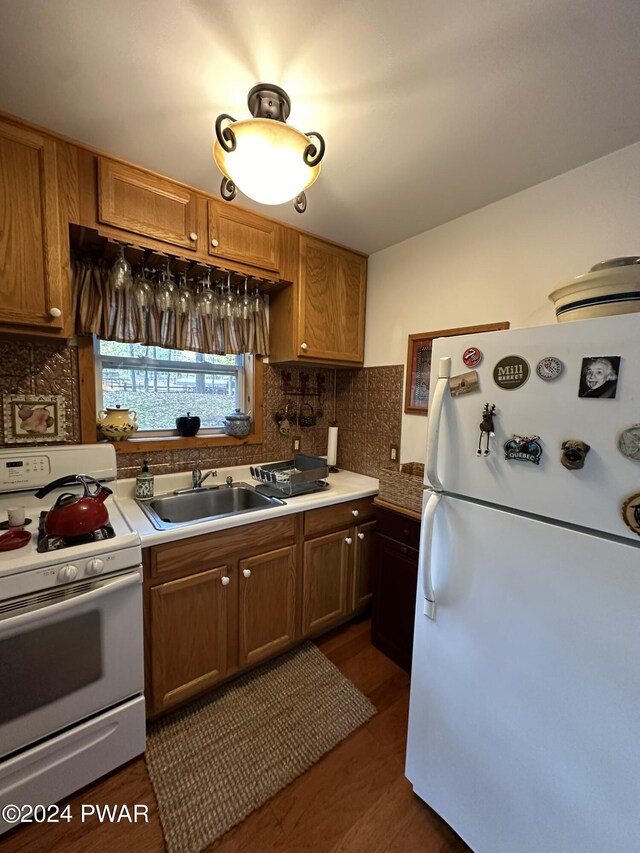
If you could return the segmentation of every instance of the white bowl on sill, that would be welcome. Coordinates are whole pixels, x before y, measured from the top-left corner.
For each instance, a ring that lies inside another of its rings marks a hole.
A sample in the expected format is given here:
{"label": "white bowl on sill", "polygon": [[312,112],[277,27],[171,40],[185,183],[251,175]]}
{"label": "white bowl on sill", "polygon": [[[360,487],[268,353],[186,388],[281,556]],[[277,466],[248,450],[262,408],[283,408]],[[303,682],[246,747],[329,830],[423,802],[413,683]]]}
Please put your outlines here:
{"label": "white bowl on sill", "polygon": [[548,295],[554,305],[557,321],[561,322],[630,313],[640,311],[640,257],[616,258],[597,264],[587,273],[564,282]]}

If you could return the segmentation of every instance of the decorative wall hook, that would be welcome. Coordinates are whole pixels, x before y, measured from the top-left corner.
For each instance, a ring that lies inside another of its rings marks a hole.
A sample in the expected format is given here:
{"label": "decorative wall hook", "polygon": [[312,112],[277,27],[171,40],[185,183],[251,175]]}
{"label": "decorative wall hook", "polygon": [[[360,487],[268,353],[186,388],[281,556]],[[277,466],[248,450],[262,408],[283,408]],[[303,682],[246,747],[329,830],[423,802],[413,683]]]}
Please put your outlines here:
{"label": "decorative wall hook", "polygon": [[[489,438],[495,436],[495,432],[493,418],[496,412],[496,408],[495,404],[485,403],[482,415],[482,421],[479,426],[480,430],[477,452],[478,456],[488,456],[490,452],[489,445]],[[486,436],[484,454],[482,450],[483,436]]]}

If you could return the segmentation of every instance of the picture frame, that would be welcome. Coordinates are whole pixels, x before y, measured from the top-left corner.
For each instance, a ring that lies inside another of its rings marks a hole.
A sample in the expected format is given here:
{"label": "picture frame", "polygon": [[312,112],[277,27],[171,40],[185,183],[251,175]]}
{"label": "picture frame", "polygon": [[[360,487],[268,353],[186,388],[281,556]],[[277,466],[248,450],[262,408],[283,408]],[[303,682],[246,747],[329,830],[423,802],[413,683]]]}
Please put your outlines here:
{"label": "picture frame", "polygon": [[446,329],[423,333],[409,334],[408,339],[404,409],[405,414],[417,414],[428,415],[429,388],[431,367],[431,353],[434,340],[441,337],[455,336],[481,333],[509,329],[510,322],[495,323]]}
{"label": "picture frame", "polygon": [[3,406],[5,437],[5,444],[27,444],[61,442],[66,439],[65,399],[60,395],[3,394]]}

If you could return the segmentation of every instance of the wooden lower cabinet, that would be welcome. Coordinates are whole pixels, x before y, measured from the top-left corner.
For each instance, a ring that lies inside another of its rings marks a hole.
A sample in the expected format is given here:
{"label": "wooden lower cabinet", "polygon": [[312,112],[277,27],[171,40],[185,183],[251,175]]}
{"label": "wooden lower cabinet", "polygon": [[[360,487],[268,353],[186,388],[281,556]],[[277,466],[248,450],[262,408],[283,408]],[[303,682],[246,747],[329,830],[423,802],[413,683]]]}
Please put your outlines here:
{"label": "wooden lower cabinet", "polygon": [[148,716],[158,716],[224,681],[294,646],[302,639],[328,630],[364,608],[371,596],[369,567],[375,522],[371,497],[167,543],[147,548],[143,554],[145,595],[145,689]]}
{"label": "wooden lower cabinet", "polygon": [[350,531],[346,529],[304,542],[303,583],[303,635],[319,631],[347,617],[349,604],[348,588],[350,559],[351,555],[347,541]]}
{"label": "wooden lower cabinet", "polygon": [[227,667],[227,621],[230,579],[226,586],[222,579],[230,576],[228,566],[222,566],[212,570],[198,573],[152,587],[150,591],[149,614],[153,639],[151,662],[152,708],[153,713],[163,711],[212,686],[226,675]]}
{"label": "wooden lower cabinet", "polygon": [[375,520],[361,525],[356,528],[356,535],[353,543],[355,547],[354,561],[353,580],[351,592],[351,610],[355,611],[367,605],[372,597],[372,574],[371,567],[374,551],[374,533],[376,525]]}
{"label": "wooden lower cabinet", "polygon": [[239,668],[252,665],[292,645],[296,638],[296,546],[291,546],[240,560],[239,564],[239,603],[238,608]]}
{"label": "wooden lower cabinet", "polygon": [[313,634],[331,628],[366,606],[372,596],[370,566],[372,554],[375,509],[371,498],[363,498],[305,512],[304,527],[305,535],[303,569],[303,616],[302,627],[303,635]]}
{"label": "wooden lower cabinet", "polygon": [[410,673],[412,656],[419,550],[420,522],[404,515],[379,508],[375,538],[375,557],[373,561],[373,584],[372,643],[406,671]]}

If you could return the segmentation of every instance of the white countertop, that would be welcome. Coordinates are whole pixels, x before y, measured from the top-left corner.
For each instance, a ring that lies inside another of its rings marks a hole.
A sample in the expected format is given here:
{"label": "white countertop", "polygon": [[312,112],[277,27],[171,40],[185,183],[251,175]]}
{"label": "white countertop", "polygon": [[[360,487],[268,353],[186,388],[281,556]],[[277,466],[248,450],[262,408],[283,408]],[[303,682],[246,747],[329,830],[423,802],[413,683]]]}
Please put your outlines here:
{"label": "white countertop", "polygon": [[[169,542],[244,525],[377,494],[379,486],[378,479],[343,470],[327,477],[329,488],[323,491],[292,497],[283,496],[284,505],[258,509],[216,519],[188,523],[165,530],[157,530],[135,501],[135,478],[117,481],[117,496],[118,504],[129,525],[139,534],[143,547]],[[155,476],[154,489],[156,497],[174,490],[191,487],[191,473],[187,472]],[[256,485],[250,474],[249,465],[230,468],[218,468],[216,479],[208,478],[205,485],[218,485],[225,489],[226,476],[232,476],[234,480]]]}

